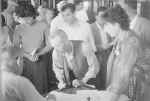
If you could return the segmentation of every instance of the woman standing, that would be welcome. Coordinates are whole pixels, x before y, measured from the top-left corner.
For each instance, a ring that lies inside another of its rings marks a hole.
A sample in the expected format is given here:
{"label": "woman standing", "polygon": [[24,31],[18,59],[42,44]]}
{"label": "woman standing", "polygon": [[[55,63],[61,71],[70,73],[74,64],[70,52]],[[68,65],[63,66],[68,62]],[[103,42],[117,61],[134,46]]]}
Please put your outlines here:
{"label": "woman standing", "polygon": [[104,29],[111,37],[115,39],[115,41],[113,49],[109,57],[108,63],[107,66],[107,90],[115,94],[115,95],[112,99],[112,101],[117,101],[122,93],[123,94],[129,95],[127,94],[130,77],[132,76],[133,72],[133,70],[136,64],[140,54],[140,43],[137,37],[129,28],[129,20],[128,16],[125,12],[121,7],[120,5],[116,5],[115,7],[111,8],[108,10],[102,15],[106,22],[105,26],[104,24]]}
{"label": "woman standing", "polygon": [[29,4],[23,4],[19,6],[18,7],[16,10],[16,14],[20,20],[24,22],[23,24],[18,25],[15,31],[14,40],[14,44],[23,48],[24,52],[24,64],[23,73],[22,75],[26,77],[31,80],[31,81],[35,86],[36,88],[41,94],[46,93],[47,89],[47,73],[48,61],[46,61],[48,56],[45,54],[51,49],[47,40],[48,36],[47,29],[47,24],[46,24],[43,22],[37,21],[34,19],[36,14],[36,12],[33,6]]}
{"label": "woman standing", "polygon": [[[57,81],[55,75],[52,69],[52,63],[53,65],[52,60],[52,55],[53,49],[51,49],[50,52],[47,53],[48,57],[47,62],[48,60],[49,65],[47,69],[48,73],[48,92],[52,91],[53,90],[57,89],[57,83],[56,85]],[[52,20],[56,17],[57,13],[55,9],[47,9],[46,14],[46,22],[48,26],[47,31],[47,33],[49,33],[51,28],[51,24]]]}

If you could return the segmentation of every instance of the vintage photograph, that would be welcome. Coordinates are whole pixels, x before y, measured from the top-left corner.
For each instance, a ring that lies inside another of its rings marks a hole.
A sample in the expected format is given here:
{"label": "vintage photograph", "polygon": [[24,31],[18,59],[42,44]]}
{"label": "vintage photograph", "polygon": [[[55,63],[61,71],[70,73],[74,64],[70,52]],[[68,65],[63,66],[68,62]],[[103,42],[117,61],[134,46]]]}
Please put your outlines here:
{"label": "vintage photograph", "polygon": [[150,101],[150,0],[0,0],[0,101]]}

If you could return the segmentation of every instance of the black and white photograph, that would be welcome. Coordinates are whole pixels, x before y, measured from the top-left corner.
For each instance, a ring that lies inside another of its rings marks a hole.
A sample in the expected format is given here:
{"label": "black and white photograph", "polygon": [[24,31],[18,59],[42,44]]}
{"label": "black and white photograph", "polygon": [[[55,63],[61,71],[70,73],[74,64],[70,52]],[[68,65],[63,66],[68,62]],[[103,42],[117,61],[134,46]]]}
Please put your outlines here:
{"label": "black and white photograph", "polygon": [[0,0],[0,101],[150,101],[150,0]]}

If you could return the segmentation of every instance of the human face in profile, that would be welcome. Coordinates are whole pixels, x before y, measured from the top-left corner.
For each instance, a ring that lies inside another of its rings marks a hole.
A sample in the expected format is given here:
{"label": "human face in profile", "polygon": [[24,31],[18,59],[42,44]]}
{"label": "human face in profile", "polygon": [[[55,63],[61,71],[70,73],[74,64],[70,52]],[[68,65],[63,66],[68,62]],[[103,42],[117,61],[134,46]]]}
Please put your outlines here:
{"label": "human face in profile", "polygon": [[104,26],[104,30],[107,34],[108,33],[109,36],[113,38],[116,38],[118,36],[119,32],[119,24],[117,23],[113,23],[113,24],[108,22],[107,23],[106,22]]}
{"label": "human face in profile", "polygon": [[97,20],[98,24],[103,25],[105,24],[105,20],[102,18],[102,14],[105,14],[103,13],[105,12],[101,11],[97,13],[99,14],[96,15],[96,22]]}

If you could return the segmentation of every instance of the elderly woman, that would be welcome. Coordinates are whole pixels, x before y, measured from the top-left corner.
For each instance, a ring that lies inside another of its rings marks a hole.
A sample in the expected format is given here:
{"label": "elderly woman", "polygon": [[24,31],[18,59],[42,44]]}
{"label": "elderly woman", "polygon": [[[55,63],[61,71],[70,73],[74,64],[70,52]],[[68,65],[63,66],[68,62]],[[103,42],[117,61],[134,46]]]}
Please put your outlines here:
{"label": "elderly woman", "polygon": [[129,28],[129,20],[128,16],[125,12],[121,6],[117,5],[115,7],[111,8],[108,10],[102,15],[106,22],[105,26],[104,24],[104,29],[111,37],[115,39],[115,41],[113,49],[109,57],[108,63],[107,66],[107,90],[115,94],[116,94],[111,101],[117,101],[121,94],[127,94],[128,87],[130,78],[132,76],[134,68],[140,55],[140,43],[138,38]]}
{"label": "elderly woman", "polygon": [[[15,31],[14,39],[14,43],[15,45],[23,48],[24,52],[24,61],[23,76],[24,76],[31,80],[32,82],[35,86],[38,91],[42,94],[46,92],[47,92],[47,74],[48,62],[50,61],[47,61],[48,55],[45,53],[49,52],[50,48],[49,44],[47,40],[48,33],[47,32],[47,24],[46,24],[43,22],[39,22],[34,19],[36,14],[35,10],[32,5],[28,4],[21,4],[16,10],[16,14],[19,18],[21,20],[25,23],[18,25]],[[23,11],[25,12],[22,12]]]}

